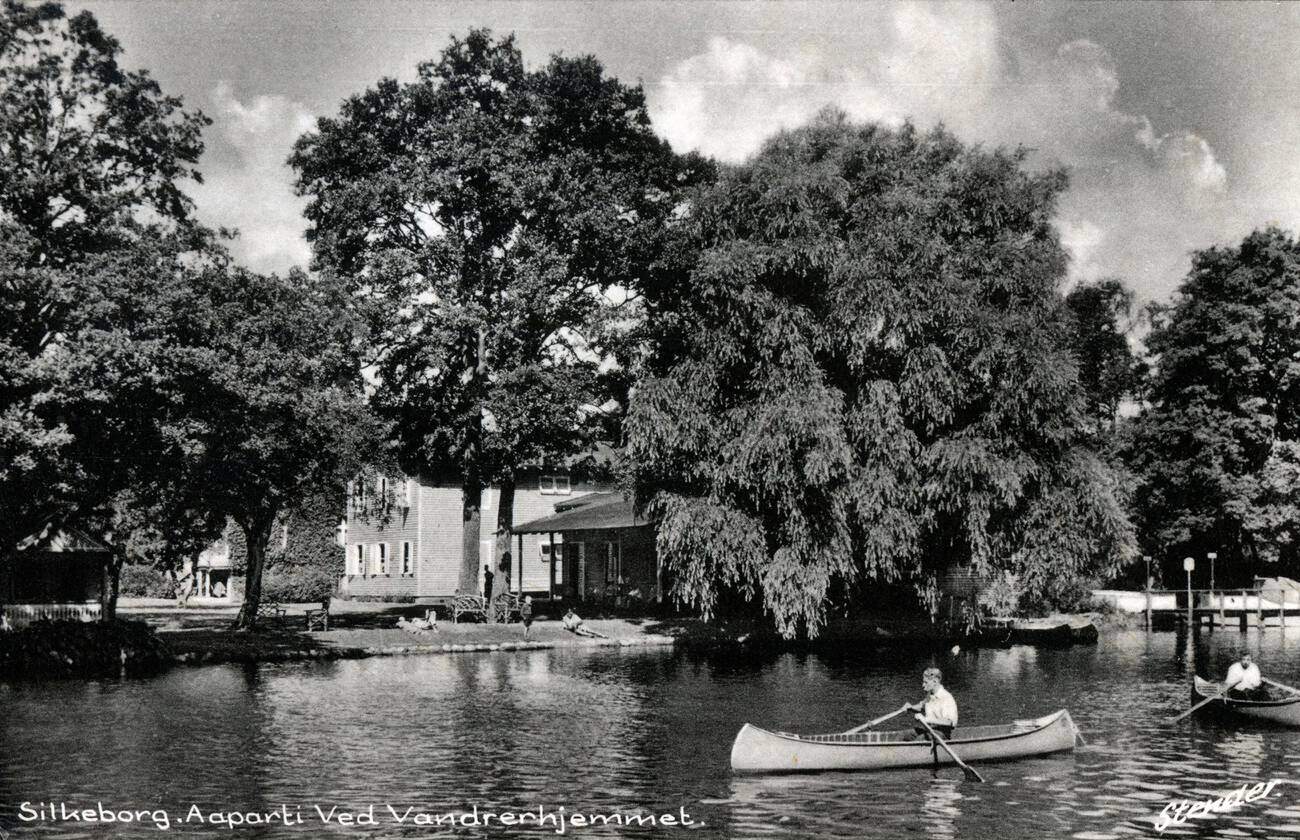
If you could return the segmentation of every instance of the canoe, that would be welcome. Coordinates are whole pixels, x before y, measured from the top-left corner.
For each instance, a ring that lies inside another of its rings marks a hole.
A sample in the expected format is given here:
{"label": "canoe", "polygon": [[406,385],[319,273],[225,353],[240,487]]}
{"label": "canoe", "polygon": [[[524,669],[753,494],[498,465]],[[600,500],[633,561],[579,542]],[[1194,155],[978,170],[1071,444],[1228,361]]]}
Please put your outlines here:
{"label": "canoe", "polygon": [[1090,616],[1084,615],[1071,615],[1039,619],[1018,620],[1012,623],[1012,643],[1052,647],[1063,647],[1075,644],[1096,644],[1100,635]]}
{"label": "canoe", "polygon": [[[1300,695],[1288,695],[1278,699],[1265,701],[1223,699],[1208,704],[1200,711],[1228,717],[1246,718],[1291,727],[1300,727]],[[1217,695],[1222,688],[1222,683],[1208,681],[1195,676],[1192,697],[1194,703]]]}
{"label": "canoe", "polygon": [[[737,773],[789,773],[837,770],[872,770],[954,764],[949,754],[925,740],[908,741],[914,730],[872,731],[850,734],[798,735],[771,731],[746,723],[737,735],[731,751],[731,768]],[[1066,709],[1043,717],[1002,725],[958,727],[948,742],[959,756],[968,763],[1005,760],[1073,750],[1079,733]]]}

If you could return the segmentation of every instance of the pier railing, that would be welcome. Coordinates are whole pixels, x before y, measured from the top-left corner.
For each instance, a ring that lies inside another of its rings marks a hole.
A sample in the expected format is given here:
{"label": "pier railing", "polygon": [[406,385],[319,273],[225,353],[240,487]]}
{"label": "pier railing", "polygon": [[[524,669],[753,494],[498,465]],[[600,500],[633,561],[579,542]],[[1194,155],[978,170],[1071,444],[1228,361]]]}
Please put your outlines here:
{"label": "pier railing", "polygon": [[1276,617],[1278,625],[1286,628],[1289,616],[1300,624],[1300,590],[1275,587],[1195,589],[1148,589],[1141,593],[1145,598],[1146,627],[1150,628],[1156,615],[1174,615],[1190,624],[1209,623],[1211,627],[1228,623],[1229,619],[1235,619],[1242,629],[1246,629],[1252,619],[1257,627],[1265,627],[1269,619]]}

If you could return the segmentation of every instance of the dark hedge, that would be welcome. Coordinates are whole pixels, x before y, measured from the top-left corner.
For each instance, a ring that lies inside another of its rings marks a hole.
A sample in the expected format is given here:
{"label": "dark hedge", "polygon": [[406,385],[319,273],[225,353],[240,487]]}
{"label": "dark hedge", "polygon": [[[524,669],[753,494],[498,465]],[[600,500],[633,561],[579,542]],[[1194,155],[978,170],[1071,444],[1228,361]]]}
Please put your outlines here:
{"label": "dark hedge", "polygon": [[0,676],[85,677],[151,673],[164,669],[174,662],[172,652],[145,622],[116,620],[109,622],[40,621],[15,631],[0,633]]}

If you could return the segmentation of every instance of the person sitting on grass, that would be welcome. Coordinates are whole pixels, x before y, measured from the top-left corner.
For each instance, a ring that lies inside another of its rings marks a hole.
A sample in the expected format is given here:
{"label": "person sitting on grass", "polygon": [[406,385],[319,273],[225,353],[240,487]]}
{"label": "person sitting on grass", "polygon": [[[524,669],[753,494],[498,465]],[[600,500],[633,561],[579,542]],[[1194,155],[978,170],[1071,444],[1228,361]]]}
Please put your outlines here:
{"label": "person sitting on grass", "polygon": [[565,629],[577,635],[602,638],[608,638],[608,636],[593,630],[585,626],[583,620],[570,608],[562,618],[562,624]]}

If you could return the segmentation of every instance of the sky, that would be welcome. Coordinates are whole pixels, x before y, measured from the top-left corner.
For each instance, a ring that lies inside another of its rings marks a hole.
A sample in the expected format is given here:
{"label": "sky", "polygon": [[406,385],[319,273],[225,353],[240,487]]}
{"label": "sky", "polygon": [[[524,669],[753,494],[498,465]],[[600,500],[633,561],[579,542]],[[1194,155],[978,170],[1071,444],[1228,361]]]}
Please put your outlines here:
{"label": "sky", "polygon": [[515,33],[527,64],[540,66],[554,53],[595,55],[621,81],[643,84],[655,129],[679,151],[696,149],[730,163],[746,159],[776,130],[800,125],[828,104],[840,107],[857,120],[946,126],[968,143],[1029,148],[1029,168],[1066,167],[1071,180],[1055,221],[1071,258],[1069,284],[1119,276],[1144,302],[1170,299],[1199,248],[1234,244],[1255,227],[1300,226],[1300,3],[1061,3],[733,2],[409,2],[301,0],[92,0],[68,5],[91,10],[125,48],[124,65],[149,69],[164,87],[214,119],[205,134],[204,183],[191,188],[201,220],[241,231],[232,249],[239,262],[261,271],[281,271],[310,260],[300,208],[285,161],[296,137],[383,77],[413,80],[416,65],[474,26]]}

